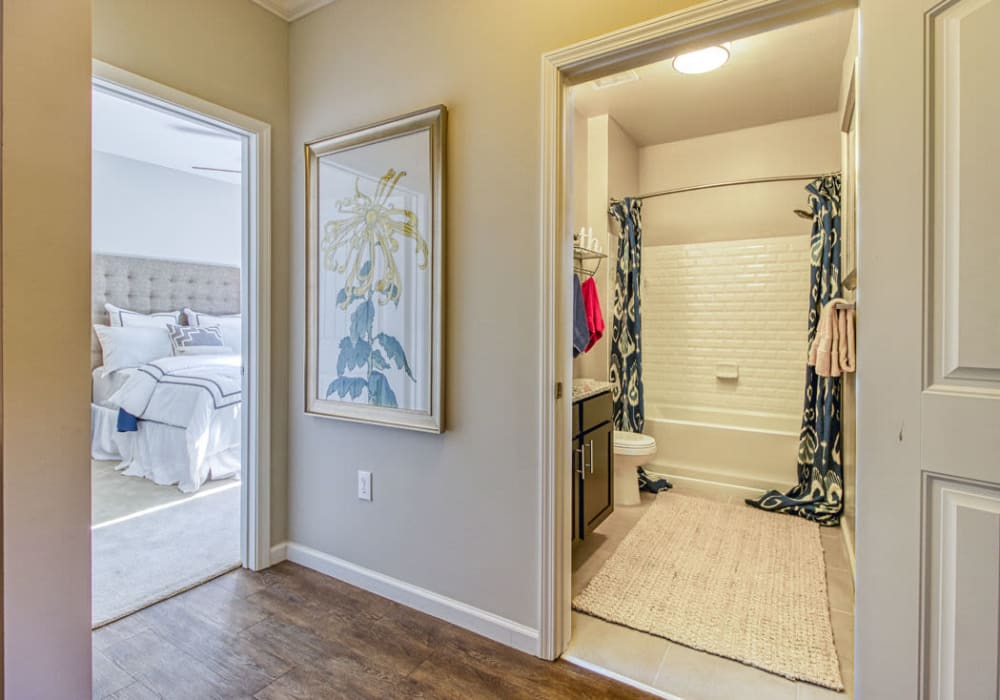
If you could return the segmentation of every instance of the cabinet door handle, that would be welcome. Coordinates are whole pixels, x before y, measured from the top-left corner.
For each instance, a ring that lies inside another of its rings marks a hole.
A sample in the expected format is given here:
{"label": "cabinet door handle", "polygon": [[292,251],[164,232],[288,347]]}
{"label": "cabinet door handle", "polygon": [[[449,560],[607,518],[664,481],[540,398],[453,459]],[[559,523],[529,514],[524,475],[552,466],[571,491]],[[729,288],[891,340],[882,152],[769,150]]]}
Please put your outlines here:
{"label": "cabinet door handle", "polygon": [[594,473],[594,442],[592,438],[589,442],[590,454],[590,458],[589,467],[591,475],[595,474]]}
{"label": "cabinet door handle", "polygon": [[585,445],[575,449],[580,454],[580,468],[577,470],[581,478],[581,480],[585,480],[586,476],[586,467],[585,450],[586,446]]}

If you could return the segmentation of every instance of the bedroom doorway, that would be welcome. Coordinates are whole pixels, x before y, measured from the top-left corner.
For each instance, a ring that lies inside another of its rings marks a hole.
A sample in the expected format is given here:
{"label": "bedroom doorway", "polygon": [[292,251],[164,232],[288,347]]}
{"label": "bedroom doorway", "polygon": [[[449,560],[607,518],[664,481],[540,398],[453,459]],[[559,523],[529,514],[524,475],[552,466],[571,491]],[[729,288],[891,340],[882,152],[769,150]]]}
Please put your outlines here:
{"label": "bedroom doorway", "polygon": [[238,567],[257,569],[269,566],[269,349],[269,125],[95,61],[93,82],[92,273],[92,516],[93,628],[97,628]]}

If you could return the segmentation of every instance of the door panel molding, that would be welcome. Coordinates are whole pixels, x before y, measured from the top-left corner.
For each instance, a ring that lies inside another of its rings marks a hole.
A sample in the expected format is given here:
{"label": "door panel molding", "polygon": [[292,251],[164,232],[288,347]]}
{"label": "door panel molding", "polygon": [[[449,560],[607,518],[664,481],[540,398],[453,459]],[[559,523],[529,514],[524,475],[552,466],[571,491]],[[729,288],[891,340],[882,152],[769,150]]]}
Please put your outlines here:
{"label": "door panel molding", "polygon": [[934,700],[964,698],[995,697],[1000,677],[1000,643],[998,639],[998,617],[1000,613],[1000,571],[995,563],[1000,554],[1000,484],[961,478],[932,472],[923,472],[924,487],[922,588],[925,592],[923,616],[926,621],[921,665],[924,670],[924,697]]}
{"label": "door panel molding", "polygon": [[992,178],[982,171],[984,160],[981,156],[1000,147],[988,106],[990,93],[998,94],[992,70],[997,55],[991,55],[994,36],[989,27],[1000,23],[1000,0],[947,0],[927,11],[925,32],[927,153],[926,190],[927,214],[926,223],[928,315],[927,383],[939,391],[972,387],[1000,396],[1000,290],[992,264],[1000,254],[1000,243],[993,234],[995,225],[992,215]]}
{"label": "door panel molding", "polygon": [[995,483],[1000,434],[996,429],[1000,408],[1000,292],[994,268],[1000,249],[995,233],[991,156],[1000,146],[994,123],[1000,118],[1000,89],[995,82],[994,67],[1000,58],[993,36],[1000,21],[1000,0],[947,0],[931,5],[924,14],[924,247],[924,385],[921,395],[921,617],[919,646],[920,698],[933,699],[996,697],[1000,682],[1000,483]]}

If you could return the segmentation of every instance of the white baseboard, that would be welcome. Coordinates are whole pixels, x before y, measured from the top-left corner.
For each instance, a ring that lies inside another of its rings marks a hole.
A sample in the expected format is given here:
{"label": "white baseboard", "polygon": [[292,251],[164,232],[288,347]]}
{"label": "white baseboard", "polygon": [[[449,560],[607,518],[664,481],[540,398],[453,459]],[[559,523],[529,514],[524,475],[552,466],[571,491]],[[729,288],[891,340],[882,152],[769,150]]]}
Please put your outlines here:
{"label": "white baseboard", "polygon": [[272,547],[272,563],[288,560],[438,618],[503,644],[533,655],[539,655],[539,642],[537,630],[489,612],[333,556],[303,545],[288,542]]}
{"label": "white baseboard", "polygon": [[272,566],[277,564],[287,559],[287,550],[288,542],[282,542],[271,547],[269,565]]}
{"label": "white baseboard", "polygon": [[841,529],[847,554],[849,561],[852,576],[856,581],[856,568],[854,542],[854,528],[852,519],[847,517],[841,517]]}
{"label": "white baseboard", "polygon": [[569,654],[565,654],[560,658],[575,665],[588,670],[602,676],[609,678],[628,686],[636,688],[655,697],[663,698],[666,700],[684,700],[677,696],[603,667],[575,656]]}

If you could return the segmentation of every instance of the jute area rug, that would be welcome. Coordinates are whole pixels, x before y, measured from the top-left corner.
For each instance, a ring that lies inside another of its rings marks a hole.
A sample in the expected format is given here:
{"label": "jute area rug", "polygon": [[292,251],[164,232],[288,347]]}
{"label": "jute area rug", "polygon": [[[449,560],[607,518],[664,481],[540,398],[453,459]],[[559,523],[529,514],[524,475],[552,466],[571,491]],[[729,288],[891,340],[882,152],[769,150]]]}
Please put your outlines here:
{"label": "jute area rug", "polygon": [[576,610],[697,649],[732,659],[791,679],[805,681],[836,690],[843,690],[829,611],[824,559],[818,525],[797,517],[765,512],[743,505],[731,505],[675,494],[661,494],[573,603]]}

